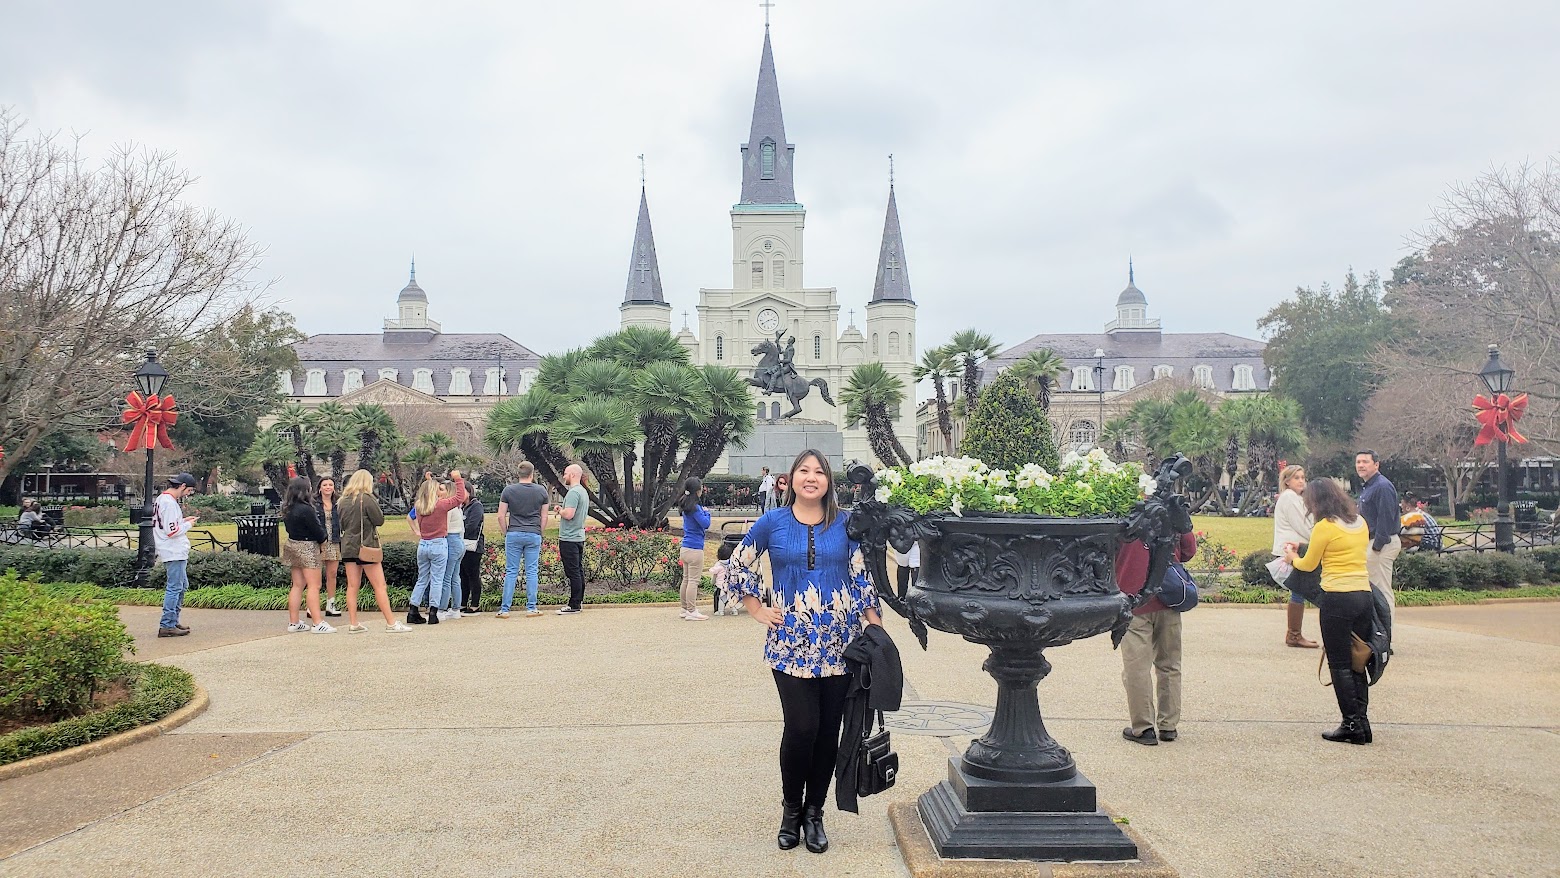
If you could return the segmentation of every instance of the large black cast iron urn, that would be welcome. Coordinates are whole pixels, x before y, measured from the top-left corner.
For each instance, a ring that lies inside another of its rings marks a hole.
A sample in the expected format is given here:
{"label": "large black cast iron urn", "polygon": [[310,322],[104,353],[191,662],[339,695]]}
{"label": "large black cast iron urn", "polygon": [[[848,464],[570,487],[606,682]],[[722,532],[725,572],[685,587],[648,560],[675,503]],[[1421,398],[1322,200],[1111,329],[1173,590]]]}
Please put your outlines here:
{"label": "large black cast iron urn", "polygon": [[[1176,540],[1193,528],[1186,500],[1173,494],[1173,483],[1190,472],[1190,465],[1179,455],[1163,462],[1156,475],[1156,491],[1122,518],[1062,518],[972,512],[921,514],[869,500],[857,504],[849,523],[853,539],[859,539],[881,600],[906,617],[924,648],[928,626],[989,647],[983,668],[998,685],[995,713],[989,730],[949,763],[949,776],[920,797],[919,808],[929,836],[941,856],[1062,861],[1136,859],[1137,847],[1097,804],[1094,785],[1080,773],[1070,753],[1045,728],[1039,708],[1036,685],[1052,670],[1043,650],[1111,631],[1119,642],[1134,609],[1155,594]],[[1151,547],[1150,586],[1137,596],[1122,595],[1114,578],[1114,561],[1120,545],[1138,538]],[[921,577],[905,596],[896,596],[885,564],[888,545],[905,552],[916,541],[921,545]],[[873,497],[872,471],[858,466],[850,479],[863,485],[862,497]]]}

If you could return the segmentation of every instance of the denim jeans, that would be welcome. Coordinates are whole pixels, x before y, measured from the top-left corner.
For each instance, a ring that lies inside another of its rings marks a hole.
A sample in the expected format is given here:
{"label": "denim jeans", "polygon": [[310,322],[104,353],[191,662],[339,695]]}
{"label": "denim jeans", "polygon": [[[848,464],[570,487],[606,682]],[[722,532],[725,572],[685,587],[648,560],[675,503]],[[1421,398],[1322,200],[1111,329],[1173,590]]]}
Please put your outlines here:
{"label": "denim jeans", "polygon": [[464,539],[461,533],[452,532],[446,536],[446,569],[444,583],[444,599],[441,609],[459,609],[461,593],[459,585],[460,562],[464,552]]}
{"label": "denim jeans", "polygon": [[542,536],[536,533],[509,531],[505,537],[506,568],[500,612],[508,612],[511,607],[522,556],[524,561],[527,596],[526,610],[532,612],[537,607],[539,555],[542,542]]}
{"label": "denim jeans", "polygon": [[418,578],[410,599],[410,605],[414,607],[425,606],[438,608],[442,598],[448,552],[447,539],[424,539],[419,542],[417,552]]}
{"label": "denim jeans", "polygon": [[166,585],[160,627],[166,629],[174,628],[178,624],[183,597],[188,587],[187,568],[187,560],[171,560],[165,562],[166,574]]}

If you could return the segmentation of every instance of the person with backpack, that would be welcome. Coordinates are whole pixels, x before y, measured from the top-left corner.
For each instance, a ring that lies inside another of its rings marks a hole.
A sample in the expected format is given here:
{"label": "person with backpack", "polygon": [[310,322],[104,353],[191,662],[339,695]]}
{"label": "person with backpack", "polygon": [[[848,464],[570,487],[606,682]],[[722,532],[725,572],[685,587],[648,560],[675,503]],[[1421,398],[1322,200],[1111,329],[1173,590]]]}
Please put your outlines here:
{"label": "person with backpack", "polygon": [[1400,538],[1403,551],[1438,552],[1441,548],[1441,531],[1439,525],[1413,494],[1403,494],[1401,502],[1402,515],[1400,519],[1402,531]]}
{"label": "person with backpack", "polygon": [[[1133,617],[1120,646],[1123,664],[1123,678],[1131,724],[1122,730],[1123,739],[1148,746],[1177,740],[1181,706],[1182,613],[1169,608],[1158,595],[1133,610]],[[1118,552],[1115,569],[1118,586],[1123,594],[1136,595],[1145,587],[1150,566],[1150,549],[1140,539],[1123,545]],[[1182,534],[1174,553],[1174,561],[1184,563],[1195,555],[1197,548],[1194,533]]]}
{"label": "person with backpack", "polygon": [[1366,556],[1373,537],[1356,504],[1333,480],[1322,479],[1308,483],[1304,496],[1306,508],[1315,522],[1304,555],[1299,554],[1294,544],[1286,545],[1286,558],[1298,572],[1322,568],[1320,625],[1326,658],[1342,721],[1336,730],[1321,733],[1326,741],[1368,745],[1373,738],[1367,715],[1369,688],[1365,673],[1353,671],[1353,635],[1369,643],[1375,631],[1376,610]]}

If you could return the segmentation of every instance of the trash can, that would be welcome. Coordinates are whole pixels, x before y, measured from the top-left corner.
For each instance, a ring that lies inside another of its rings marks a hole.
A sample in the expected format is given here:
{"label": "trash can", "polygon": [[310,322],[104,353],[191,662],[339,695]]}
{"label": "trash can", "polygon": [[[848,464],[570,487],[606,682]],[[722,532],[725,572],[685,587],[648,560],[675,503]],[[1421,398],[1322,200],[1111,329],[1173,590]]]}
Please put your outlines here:
{"label": "trash can", "polygon": [[41,513],[46,520],[56,527],[63,527],[65,524],[65,508],[62,506],[50,506],[41,508]]}
{"label": "trash can", "polygon": [[250,505],[249,516],[262,516],[266,514],[268,506],[265,502],[252,502]]}
{"label": "trash can", "polygon": [[238,550],[271,557],[279,557],[279,520],[276,516],[264,515],[236,516]]}
{"label": "trash can", "polygon": [[1511,502],[1511,508],[1513,519],[1519,531],[1525,532],[1536,529],[1538,520],[1537,509],[1538,505],[1536,501],[1525,500]]}

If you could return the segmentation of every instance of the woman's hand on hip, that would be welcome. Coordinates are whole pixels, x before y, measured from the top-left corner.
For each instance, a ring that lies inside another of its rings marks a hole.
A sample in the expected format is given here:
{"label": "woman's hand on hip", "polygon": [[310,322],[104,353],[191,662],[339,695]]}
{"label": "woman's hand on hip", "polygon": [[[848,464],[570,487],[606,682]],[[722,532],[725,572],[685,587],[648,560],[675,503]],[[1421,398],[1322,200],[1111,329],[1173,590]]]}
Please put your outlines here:
{"label": "woman's hand on hip", "polygon": [[749,614],[753,619],[763,624],[770,630],[775,630],[783,623],[784,615],[779,609],[762,604],[757,598],[749,596],[744,598],[743,603]]}

